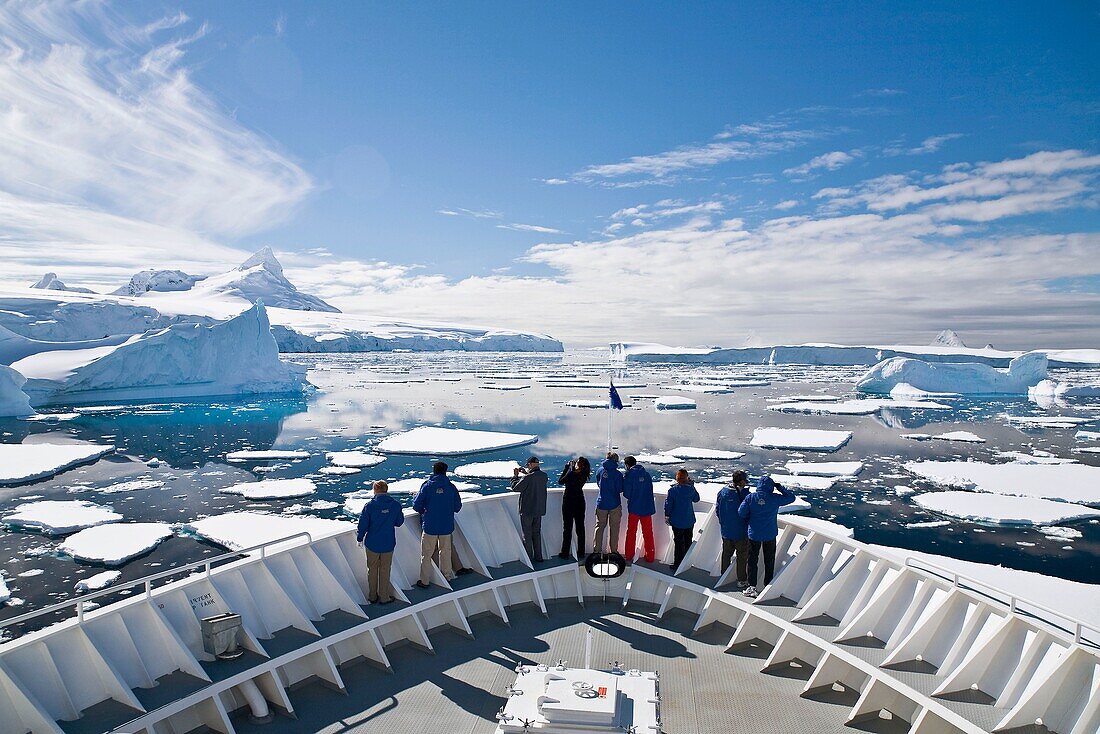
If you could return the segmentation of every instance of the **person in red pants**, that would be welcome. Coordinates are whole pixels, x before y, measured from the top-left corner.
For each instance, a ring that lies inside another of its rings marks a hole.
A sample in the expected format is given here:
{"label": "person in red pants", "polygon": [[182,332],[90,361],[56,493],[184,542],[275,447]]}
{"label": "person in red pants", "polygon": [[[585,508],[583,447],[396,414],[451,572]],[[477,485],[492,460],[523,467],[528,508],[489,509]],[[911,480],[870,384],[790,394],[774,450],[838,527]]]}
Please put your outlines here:
{"label": "person in red pants", "polygon": [[625,557],[628,562],[633,562],[636,550],[637,528],[641,526],[644,550],[644,560],[648,563],[655,562],[655,546],[652,523],[652,518],[655,513],[655,505],[652,478],[646,469],[636,461],[636,457],[628,456],[623,460],[627,471],[624,476],[623,493],[627,500],[628,522],[625,550]]}

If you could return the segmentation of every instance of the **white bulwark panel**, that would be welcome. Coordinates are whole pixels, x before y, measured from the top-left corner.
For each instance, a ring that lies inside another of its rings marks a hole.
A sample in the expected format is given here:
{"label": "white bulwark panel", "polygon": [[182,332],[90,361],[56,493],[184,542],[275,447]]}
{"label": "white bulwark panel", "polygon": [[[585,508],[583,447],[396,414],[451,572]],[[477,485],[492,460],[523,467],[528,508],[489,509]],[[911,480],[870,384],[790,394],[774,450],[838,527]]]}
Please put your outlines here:
{"label": "white bulwark panel", "polygon": [[[323,537],[304,533],[187,567],[131,582],[4,622],[5,626],[65,619],[0,644],[0,733],[61,734],[66,731],[179,734],[203,727],[228,734],[246,711],[256,720],[294,714],[288,690],[310,680],[343,691],[342,668],[357,661],[389,670],[388,646],[407,643],[432,651],[431,631],[441,627],[472,636],[471,618],[486,615],[506,625],[515,605],[530,605],[553,621],[555,610],[605,598],[655,609],[658,621],[690,615],[696,632],[730,629],[729,650],[763,647],[762,672],[797,667],[806,673],[803,697],[814,700],[821,691],[847,690],[848,722],[857,727],[883,715],[917,734],[1022,730],[1083,734],[1100,732],[1100,631],[1064,614],[917,559],[891,556],[814,523],[781,516],[775,579],[752,600],[739,593],[719,565],[720,536],[707,503],[700,503],[699,538],[678,570],[638,562],[617,579],[593,579],[575,562],[530,563],[519,540],[515,495],[505,494],[470,499],[459,516],[456,547],[462,565],[475,571],[450,583],[434,568],[430,590],[415,589],[420,551],[413,521],[400,531],[393,576],[399,602],[386,606],[367,604],[364,556],[352,525]],[[566,668],[524,665],[495,723],[501,731],[658,731],[660,680],[647,673]],[[200,619],[229,612],[240,616],[242,655],[227,665],[204,650]],[[659,555],[669,548],[668,529],[657,524]],[[117,599],[123,599],[85,610],[87,601]]]}

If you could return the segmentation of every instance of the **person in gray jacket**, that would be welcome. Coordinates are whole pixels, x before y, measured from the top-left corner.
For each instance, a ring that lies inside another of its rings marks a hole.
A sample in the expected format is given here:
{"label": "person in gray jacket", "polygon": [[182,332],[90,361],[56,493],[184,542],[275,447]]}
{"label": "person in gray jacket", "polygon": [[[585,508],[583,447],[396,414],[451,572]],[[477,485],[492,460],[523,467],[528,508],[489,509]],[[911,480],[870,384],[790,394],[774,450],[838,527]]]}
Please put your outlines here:
{"label": "person in gray jacket", "polygon": [[534,564],[542,562],[541,522],[546,510],[548,476],[540,468],[540,460],[532,455],[528,460],[525,468],[516,467],[511,484],[511,490],[519,493],[519,513],[525,550]]}

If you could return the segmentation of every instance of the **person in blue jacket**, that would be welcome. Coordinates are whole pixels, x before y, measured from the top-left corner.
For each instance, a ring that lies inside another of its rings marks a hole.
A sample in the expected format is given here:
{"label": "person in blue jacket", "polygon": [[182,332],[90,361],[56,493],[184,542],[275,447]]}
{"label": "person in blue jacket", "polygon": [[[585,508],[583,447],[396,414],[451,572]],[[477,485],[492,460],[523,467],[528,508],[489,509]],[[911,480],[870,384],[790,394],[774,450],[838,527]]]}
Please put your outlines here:
{"label": "person in blue jacket", "polygon": [[718,492],[714,507],[720,526],[722,539],[721,572],[726,573],[736,551],[736,579],[737,587],[742,590],[747,587],[747,565],[750,549],[750,543],[747,532],[747,520],[739,515],[740,506],[750,493],[747,473],[743,470],[734,470],[730,483]]}
{"label": "person in blue jacket", "polygon": [[595,480],[599,490],[596,505],[596,524],[593,545],[593,553],[604,553],[603,539],[605,529],[610,528],[610,552],[617,552],[622,513],[622,508],[623,474],[618,470],[619,456],[613,452],[608,452],[605,460],[596,474]]}
{"label": "person in blue jacket", "polygon": [[770,476],[764,475],[758,480],[756,488],[742,503],[739,508],[739,516],[747,521],[747,532],[750,542],[749,558],[747,566],[748,584],[743,593],[747,596],[754,597],[758,594],[757,583],[759,556],[762,549],[764,557],[764,576],[762,586],[767,586],[772,580],[774,569],[778,531],[777,515],[780,507],[791,504],[796,498],[793,492],[774,482]]}
{"label": "person in blue jacket", "polygon": [[446,462],[438,461],[433,466],[433,475],[424,482],[414,500],[413,509],[421,515],[423,529],[420,577],[416,585],[421,588],[429,588],[433,556],[438,553],[442,573],[446,579],[453,580],[455,575],[452,565],[452,536],[455,525],[454,515],[461,510],[462,503],[458,490],[446,475],[448,468]]}
{"label": "person in blue jacket", "polygon": [[367,560],[368,578],[368,602],[387,604],[394,602],[393,588],[389,580],[393,554],[396,544],[396,528],[402,526],[405,520],[401,504],[388,494],[388,484],[384,481],[375,481],[372,487],[375,496],[363,506],[358,522],[357,541],[364,545]]}
{"label": "person in blue jacket", "polygon": [[636,544],[637,531],[640,524],[643,541],[644,560],[648,563],[655,562],[655,547],[652,524],[652,518],[656,511],[652,478],[646,469],[631,455],[624,458],[626,469],[623,481],[623,496],[627,499],[628,521],[625,550],[626,560],[632,563],[637,549]]}
{"label": "person in blue jacket", "polygon": [[668,491],[664,505],[665,522],[672,527],[674,546],[674,560],[669,569],[676,571],[689,550],[692,540],[695,521],[694,503],[700,501],[700,496],[686,469],[682,468],[677,471],[675,476],[676,482]]}

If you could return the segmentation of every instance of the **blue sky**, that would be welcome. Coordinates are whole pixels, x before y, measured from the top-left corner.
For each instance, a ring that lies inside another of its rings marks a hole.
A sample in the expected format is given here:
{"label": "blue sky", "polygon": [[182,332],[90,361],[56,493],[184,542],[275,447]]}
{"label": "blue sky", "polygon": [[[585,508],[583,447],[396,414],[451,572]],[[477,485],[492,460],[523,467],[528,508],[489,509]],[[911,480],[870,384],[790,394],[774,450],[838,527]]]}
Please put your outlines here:
{"label": "blue sky", "polygon": [[0,111],[10,143],[0,143],[1,212],[0,253],[8,281],[23,281],[49,267],[70,282],[106,287],[140,266],[171,267],[212,273],[263,244],[276,248],[295,282],[349,310],[424,319],[463,320],[546,331],[577,343],[629,338],[686,344],[784,340],[925,341],[942,327],[1007,346],[1093,345],[1100,341],[1100,246],[1097,187],[1100,165],[1100,61],[1094,49],[1100,18],[1088,4],[925,3],[904,5],[769,3],[329,3],[209,2],[103,3],[19,2],[5,9],[4,43],[25,53],[0,63],[18,84],[0,93]]}

